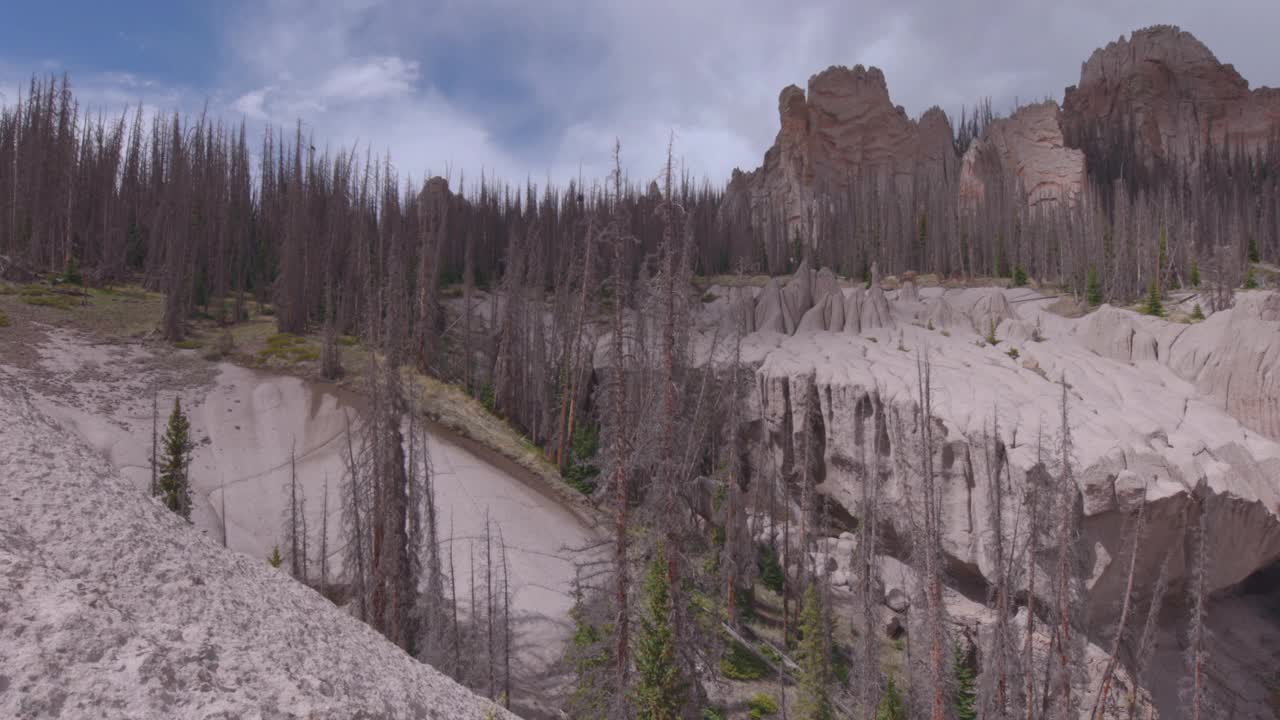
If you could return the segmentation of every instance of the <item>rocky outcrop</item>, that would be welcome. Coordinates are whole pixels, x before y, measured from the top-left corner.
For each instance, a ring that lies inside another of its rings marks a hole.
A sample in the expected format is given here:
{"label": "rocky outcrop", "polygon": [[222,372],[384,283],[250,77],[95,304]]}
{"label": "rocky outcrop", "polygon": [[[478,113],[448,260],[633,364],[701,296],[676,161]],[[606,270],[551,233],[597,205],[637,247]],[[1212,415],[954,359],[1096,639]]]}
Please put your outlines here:
{"label": "rocky outcrop", "polygon": [[1158,360],[1158,344],[1155,336],[1139,325],[1133,313],[1121,310],[1105,304],[1089,316],[1084,328],[1082,340],[1085,347],[1103,357],[1127,363]]}
{"label": "rocky outcrop", "polygon": [[1206,321],[1190,327],[1172,339],[1167,350],[1168,364],[1176,373],[1195,383],[1196,389],[1249,428],[1275,440],[1280,440],[1280,295],[1269,293],[1245,293],[1232,311],[1216,314]]}
{"label": "rocky outcrop", "polygon": [[959,192],[962,205],[973,210],[983,204],[989,195],[1001,190],[1009,197],[1016,197],[1033,208],[1045,209],[1062,205],[1072,207],[1079,201],[1085,182],[1085,159],[1082,151],[1066,147],[1058,118],[1059,112],[1056,102],[1047,102],[1021,107],[1009,117],[992,122],[982,137],[974,141],[965,153],[960,171]]}
{"label": "rocky outcrop", "polygon": [[787,237],[815,237],[817,229],[806,225],[815,213],[809,213],[818,190],[836,190],[846,187],[851,179],[888,179],[906,188],[914,178],[941,178],[955,176],[957,163],[950,124],[942,110],[932,107],[918,120],[912,120],[901,106],[893,105],[883,73],[877,68],[833,66],[809,79],[808,92],[794,85],[784,88],[779,97],[780,129],[760,168],[748,173],[735,171],[727,188],[725,206],[730,211],[747,206],[755,224],[783,223]]}
{"label": "rocky outcrop", "polygon": [[1082,68],[1078,85],[1067,88],[1063,104],[1063,124],[1069,138],[1081,144],[1100,133],[1131,130],[1141,157],[1194,166],[1210,146],[1261,150],[1280,128],[1280,90],[1265,88],[1250,90],[1248,82],[1229,64],[1224,64],[1196,37],[1173,26],[1155,26],[1134,32],[1128,39],[1123,37],[1094,52]]}

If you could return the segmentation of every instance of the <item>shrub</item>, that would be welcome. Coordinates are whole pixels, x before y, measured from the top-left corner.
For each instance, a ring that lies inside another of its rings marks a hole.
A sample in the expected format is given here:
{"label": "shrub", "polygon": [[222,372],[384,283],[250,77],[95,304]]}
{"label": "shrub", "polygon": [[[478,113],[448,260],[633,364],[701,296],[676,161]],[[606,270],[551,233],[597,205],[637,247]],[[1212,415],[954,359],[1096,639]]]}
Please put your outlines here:
{"label": "shrub", "polygon": [[1016,360],[1018,359],[1020,354],[1017,348],[1010,348],[1006,353],[1011,359]]}
{"label": "shrub", "polygon": [[727,679],[741,681],[749,681],[761,679],[767,675],[769,671],[768,665],[743,645],[735,640],[731,640],[728,648],[719,665],[721,675]]}
{"label": "shrub", "polygon": [[1086,297],[1087,301],[1090,306],[1097,306],[1102,304],[1104,300],[1102,288],[1096,270],[1090,267],[1087,275],[1086,292]]}
{"label": "shrub", "polygon": [[763,718],[772,717],[776,715],[779,709],[778,704],[774,697],[766,693],[756,693],[749,698],[747,703],[748,711],[748,716],[753,720],[760,720]]}
{"label": "shrub", "polygon": [[1190,317],[1194,321],[1198,321],[1206,319],[1202,308],[1198,302],[1194,306]]}
{"label": "shrub", "polygon": [[267,338],[266,347],[259,351],[258,355],[261,360],[279,359],[286,362],[316,361],[319,357],[319,350],[307,344],[305,338],[289,333],[278,333]]}
{"label": "shrub", "polygon": [[0,308],[0,328],[10,326],[11,322],[6,313]]}
{"label": "shrub", "polygon": [[1252,265],[1247,265],[1243,282],[1243,289],[1249,290],[1256,289],[1258,286],[1254,272],[1254,269]]}
{"label": "shrub", "polygon": [[188,338],[184,340],[173,343],[175,348],[187,350],[192,350],[200,348],[203,345],[197,340]]}
{"label": "shrub", "polygon": [[1019,265],[1014,267],[1013,278],[1013,283],[1014,287],[1019,287],[1027,285],[1028,278],[1026,273],[1022,267]]}
{"label": "shrub", "polygon": [[996,323],[994,317],[989,320],[989,325],[987,334],[985,340],[988,345],[994,346],[998,344],[998,340],[996,336]]}
{"label": "shrub", "polygon": [[767,544],[762,544],[759,549],[757,561],[762,585],[776,593],[782,593],[785,586],[785,577],[774,549]]}

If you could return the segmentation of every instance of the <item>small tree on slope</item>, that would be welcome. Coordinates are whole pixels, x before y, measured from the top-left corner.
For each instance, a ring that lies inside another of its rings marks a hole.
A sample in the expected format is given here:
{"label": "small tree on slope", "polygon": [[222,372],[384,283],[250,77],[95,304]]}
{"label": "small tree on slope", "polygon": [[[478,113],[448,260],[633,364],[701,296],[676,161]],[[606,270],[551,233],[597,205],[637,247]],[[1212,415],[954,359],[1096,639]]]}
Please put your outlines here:
{"label": "small tree on slope", "polygon": [[190,424],[181,408],[180,399],[176,397],[163,440],[163,454],[159,484],[160,491],[166,507],[190,521],[191,506],[189,469],[191,452],[194,447],[190,439]]}
{"label": "small tree on slope", "polygon": [[687,686],[680,674],[676,658],[676,641],[669,617],[670,589],[668,585],[667,568],[663,546],[659,544],[648,566],[643,586],[643,608],[635,648],[635,664],[638,678],[634,692],[633,704],[638,716],[654,720],[674,720],[682,715]]}
{"label": "small tree on slope", "polygon": [[820,597],[814,583],[806,589],[801,619],[802,637],[798,651],[798,661],[800,666],[799,695],[796,705],[796,717],[802,720],[829,720],[834,717],[829,687],[831,673],[829,643],[831,630],[824,621]]}

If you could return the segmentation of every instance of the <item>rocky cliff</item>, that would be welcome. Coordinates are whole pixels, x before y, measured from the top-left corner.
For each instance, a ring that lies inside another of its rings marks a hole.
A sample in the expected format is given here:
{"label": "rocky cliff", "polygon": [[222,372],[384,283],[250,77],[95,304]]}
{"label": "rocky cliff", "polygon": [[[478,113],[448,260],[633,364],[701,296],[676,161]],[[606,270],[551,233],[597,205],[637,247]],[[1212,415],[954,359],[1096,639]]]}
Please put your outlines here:
{"label": "rocky cliff", "polygon": [[953,145],[951,125],[943,111],[935,107],[913,121],[902,107],[893,104],[883,72],[877,68],[853,67],[833,66],[809,78],[808,92],[792,84],[782,90],[779,97],[780,128],[773,145],[766,152],[761,167],[750,172],[735,171],[729,185],[730,203],[746,203],[755,223],[785,225],[788,237],[813,234],[811,209],[818,193],[846,188],[851,181],[883,181],[899,187],[909,186],[915,178],[943,179],[956,176],[958,160]]}
{"label": "rocky cliff", "polygon": [[[843,508],[842,517],[858,518],[863,482],[874,476],[888,505],[886,533],[891,551],[906,558],[919,491],[920,435],[916,353],[927,353],[932,363],[936,447],[933,454],[943,488],[944,547],[951,586],[981,601],[994,574],[991,538],[1001,531],[1019,547],[1027,543],[1023,502],[1030,488],[1059,475],[1061,381],[1066,381],[1071,460],[1080,510],[1080,581],[1086,590],[1088,626],[1093,640],[1104,645],[1123,596],[1133,511],[1144,504],[1148,522],[1135,575],[1142,603],[1165,561],[1178,598],[1190,573],[1189,517],[1202,498],[1211,535],[1206,584],[1226,603],[1246,602],[1236,593],[1280,563],[1280,394],[1274,379],[1280,375],[1280,295],[1244,292],[1235,307],[1189,326],[1106,306],[1076,320],[1050,312],[1051,299],[1029,290],[915,288],[913,284],[896,291],[848,289],[824,297],[795,328],[761,327],[743,341],[743,355],[757,366],[754,410],[768,431],[755,435],[785,475],[794,465],[805,426],[818,446],[817,490]],[[1214,678],[1217,698],[1247,717],[1266,702],[1266,688],[1257,675],[1224,672]],[[993,526],[994,476],[982,447],[999,444],[1006,475],[1003,529]],[[848,302],[873,294],[883,296],[885,320],[856,328],[849,324]],[[705,328],[715,328],[728,303],[719,299],[705,305]],[[822,321],[837,296],[845,299],[844,323]],[[1263,665],[1272,659],[1262,650],[1248,657],[1233,655],[1223,662]],[[1185,614],[1170,610],[1167,629],[1171,639],[1185,626]],[[1154,699],[1164,712],[1177,707],[1177,693],[1163,692]],[[1257,634],[1280,637],[1280,626],[1261,620]],[[811,286],[807,267],[784,287]],[[773,293],[755,297],[756,308],[777,303]],[[983,338],[993,324],[998,345],[991,347]]]}
{"label": "rocky cliff", "polygon": [[1139,30],[1096,51],[1082,66],[1079,84],[1066,89],[1061,109],[1052,101],[1026,106],[990,123],[958,159],[948,117],[935,106],[915,121],[892,102],[884,75],[878,68],[832,67],[810,78],[807,92],[793,85],[782,90],[779,99],[780,129],[761,166],[750,172],[735,171],[727,190],[722,218],[748,215],[755,227],[810,239],[820,237],[823,211],[817,197],[855,185],[890,180],[889,188],[936,187],[955,197],[962,208],[977,210],[999,189],[1010,207],[1019,203],[1041,210],[1079,202],[1087,185],[1087,170],[1108,184],[1131,157],[1155,168],[1165,162],[1195,166],[1210,147],[1257,152],[1280,139],[1280,89],[1254,88],[1229,64],[1220,63],[1209,49],[1189,33],[1168,25]]}
{"label": "rocky cliff", "polygon": [[1156,26],[1136,31],[1127,39],[1123,37],[1094,52],[1082,66],[1078,85],[1067,88],[1063,103],[1063,123],[1069,134],[1083,145],[1091,135],[1124,129],[1132,133],[1139,156],[1195,166],[1208,147],[1240,149],[1250,152],[1263,148],[1280,131],[1280,90],[1263,87],[1253,90],[1232,65],[1220,63],[1214,54],[1190,33],[1173,26]]}
{"label": "rocky cliff", "polygon": [[989,188],[1002,190],[1011,198],[1024,199],[1030,207],[1045,209],[1059,205],[1074,206],[1078,201],[1086,181],[1084,152],[1066,147],[1058,116],[1057,103],[1045,102],[1020,108],[1007,118],[993,121],[983,136],[972,143],[963,158],[959,182],[961,205],[973,209],[986,201]]}

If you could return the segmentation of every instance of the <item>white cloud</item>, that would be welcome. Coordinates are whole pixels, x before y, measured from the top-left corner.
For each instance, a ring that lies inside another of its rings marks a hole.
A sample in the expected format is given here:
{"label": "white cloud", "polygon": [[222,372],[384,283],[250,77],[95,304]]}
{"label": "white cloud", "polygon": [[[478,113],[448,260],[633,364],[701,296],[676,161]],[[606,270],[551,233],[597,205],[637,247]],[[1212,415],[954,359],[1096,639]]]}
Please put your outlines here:
{"label": "white cloud", "polygon": [[134,80],[76,77],[77,87],[104,101],[144,96],[154,106],[200,111],[208,94],[211,113],[290,128],[299,117],[318,145],[349,147],[357,141],[379,154],[388,151],[405,174],[450,167],[474,177],[483,169],[512,180],[606,176],[615,137],[621,140],[626,168],[634,180],[657,176],[671,131],[676,133],[676,154],[693,174],[722,182],[733,167],[754,168],[777,132],[777,92],[787,84],[805,85],[809,76],[833,64],[876,64],[884,70],[893,99],[915,117],[936,103],[953,114],[989,95],[997,110],[1046,96],[1059,98],[1092,49],[1146,24],[1171,21],[1191,30],[1256,84],[1276,81],[1269,31],[1280,22],[1280,4],[1259,8],[1246,0],[1209,5],[1191,0],[1087,0],[1072,4],[1003,0],[872,0],[750,1],[728,0],[624,2],[563,0],[532,4],[511,0],[341,0],[328,2],[267,0],[230,11],[221,33],[223,56],[208,61],[220,70],[214,87],[199,91],[148,87]]}

